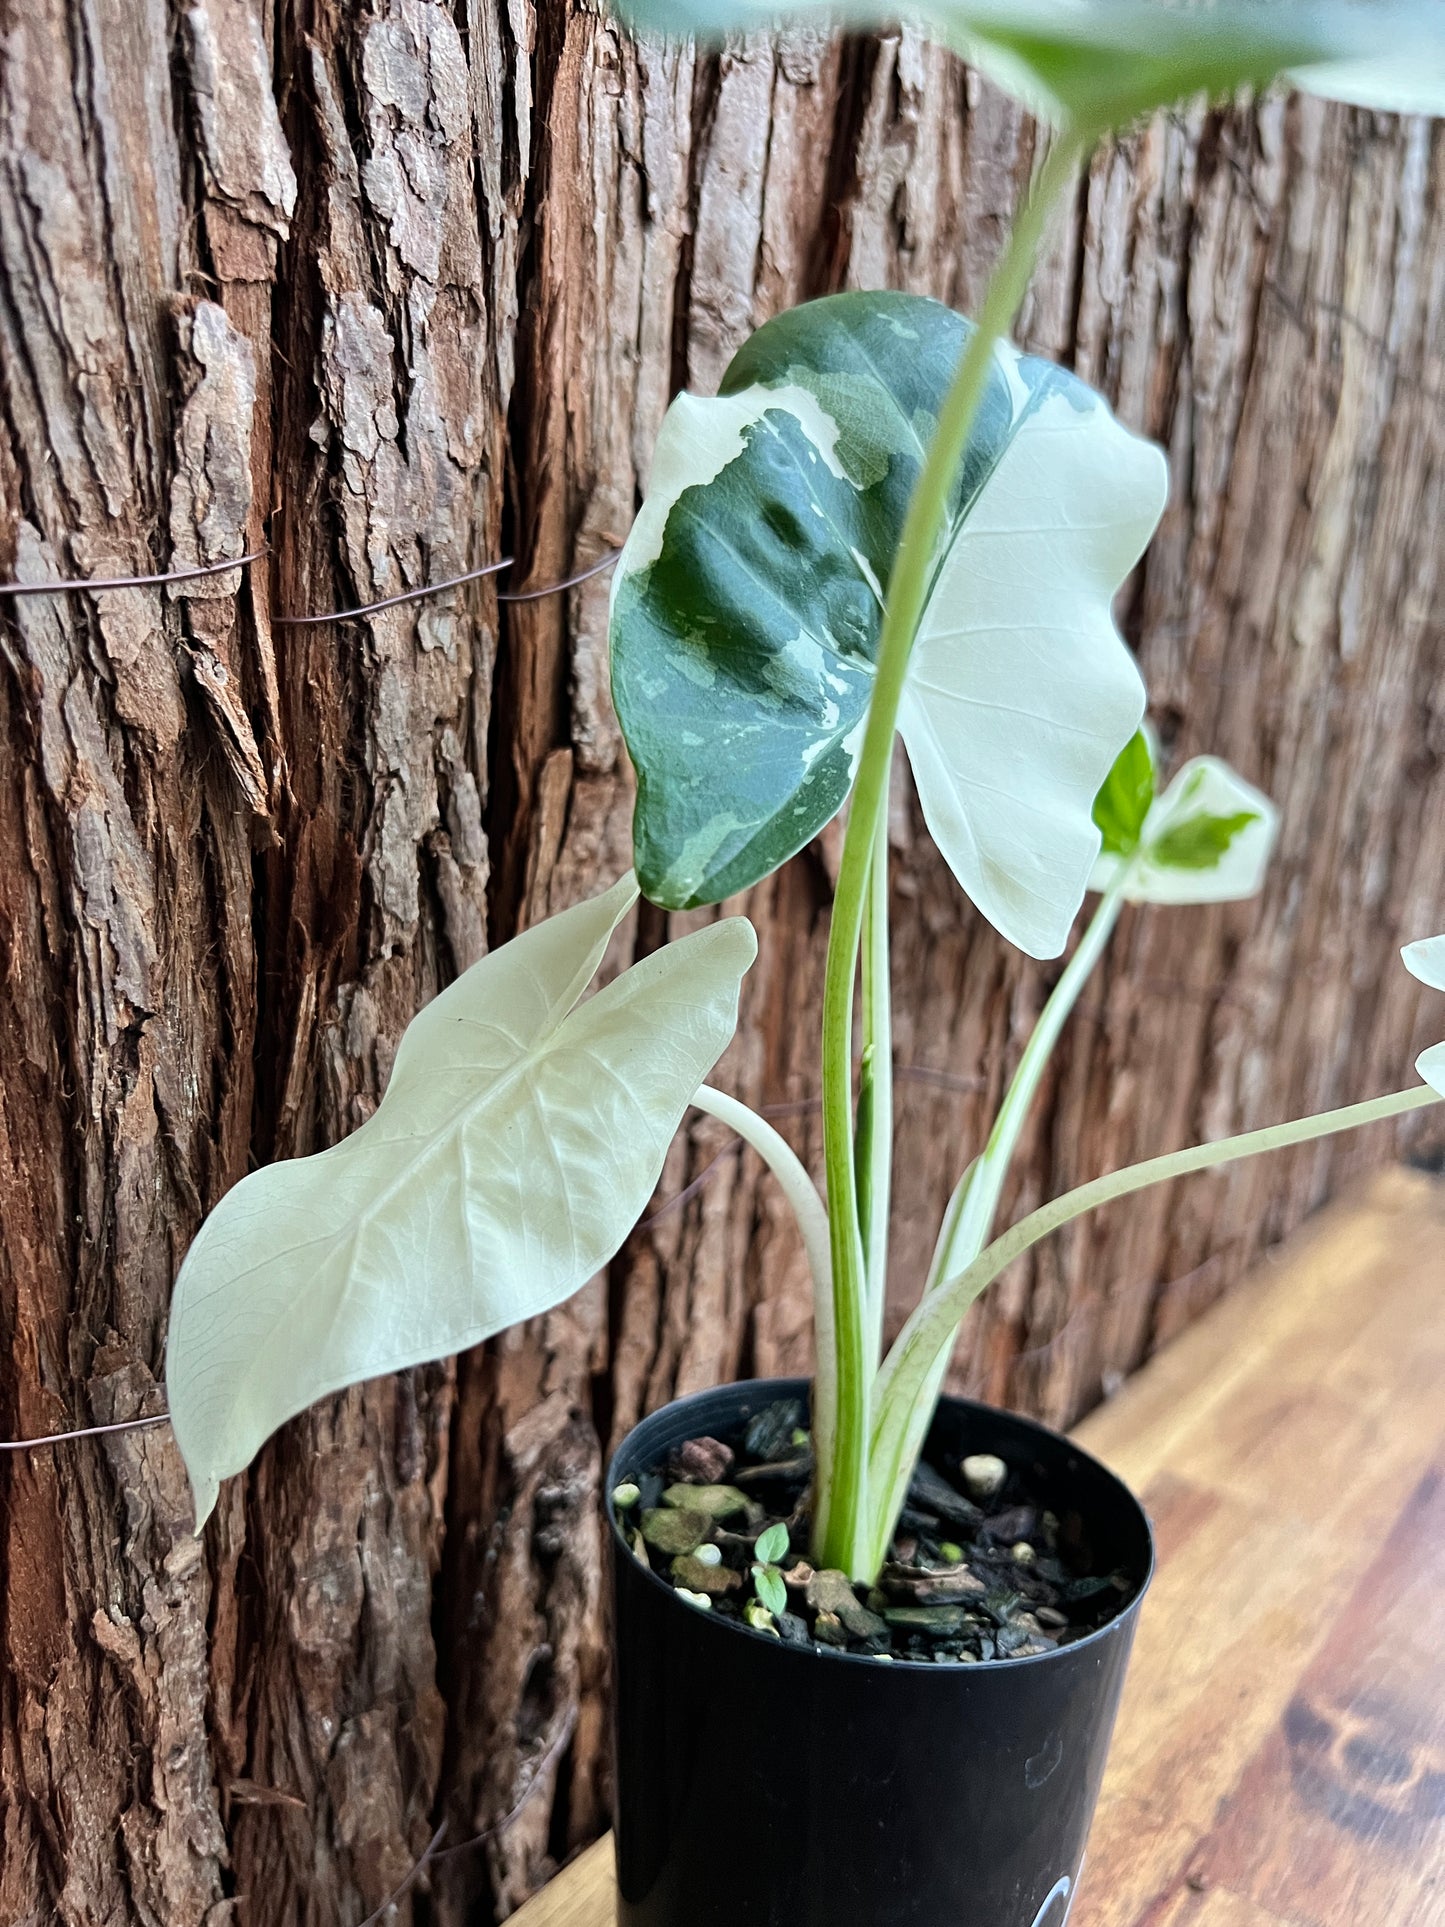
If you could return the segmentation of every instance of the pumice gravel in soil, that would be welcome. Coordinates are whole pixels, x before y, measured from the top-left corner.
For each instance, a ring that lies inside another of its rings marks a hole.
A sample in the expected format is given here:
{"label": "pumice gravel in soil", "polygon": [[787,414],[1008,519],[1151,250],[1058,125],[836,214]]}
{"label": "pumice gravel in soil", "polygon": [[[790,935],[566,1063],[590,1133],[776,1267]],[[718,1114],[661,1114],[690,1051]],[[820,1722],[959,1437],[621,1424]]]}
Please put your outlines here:
{"label": "pumice gravel in soil", "polygon": [[740,1440],[697,1437],[675,1448],[665,1468],[640,1469],[612,1492],[613,1511],[635,1557],[670,1582],[688,1604],[782,1641],[887,1660],[966,1665],[1037,1655],[1085,1636],[1121,1611],[1134,1589],[1124,1573],[1095,1570],[1079,1516],[1045,1510],[1029,1487],[1028,1470],[986,1453],[918,1467],[878,1586],[856,1586],[840,1571],[816,1571],[807,1560],[812,1455],[800,1405],[782,1400],[754,1414]]}

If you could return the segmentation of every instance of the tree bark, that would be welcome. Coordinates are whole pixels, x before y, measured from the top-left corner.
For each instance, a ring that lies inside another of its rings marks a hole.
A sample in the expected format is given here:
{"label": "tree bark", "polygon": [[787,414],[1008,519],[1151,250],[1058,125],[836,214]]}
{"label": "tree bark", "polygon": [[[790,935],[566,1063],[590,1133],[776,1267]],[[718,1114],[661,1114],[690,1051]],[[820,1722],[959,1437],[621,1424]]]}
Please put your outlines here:
{"label": "tree bark", "polygon": [[[370,1114],[408,1016],[488,945],[610,880],[627,864],[630,781],[605,681],[606,578],[550,600],[499,606],[490,581],[356,621],[292,628],[281,615],[353,606],[514,553],[512,585],[556,579],[624,537],[669,394],[712,385],[746,331],[784,305],[841,286],[903,286],[973,306],[1035,156],[1030,122],[909,33],[867,43],[801,33],[712,56],[633,45],[592,7],[555,0],[5,0],[0,7],[0,573],[24,582],[168,571],[270,548],[251,568],[166,587],[35,596],[0,604],[0,1336],[0,1427],[11,1438],[159,1411],[169,1285],[199,1219],[252,1164],[321,1149]],[[806,1367],[810,1310],[799,1242],[755,1161],[700,1118],[675,1143],[657,1205],[704,1177],[575,1302],[469,1358],[361,1387],[284,1429],[195,1543],[182,1467],[165,1426],[4,1458],[0,1613],[0,1918],[27,1927],[357,1924],[401,1881],[443,1817],[458,1846],[392,1916],[453,1924],[504,1916],[606,1818],[598,1487],[605,1445],[657,1401],[731,1375]],[[1445,470],[1445,142],[1423,124],[1278,100],[1167,117],[1097,158],[1029,299],[1021,337],[1079,370],[1171,455],[1171,508],[1126,602],[1162,737],[1174,755],[1219,751],[1282,803],[1284,843],[1259,904],[1127,915],[1040,1101],[1008,1203],[1013,1210],[1129,1157],[1392,1087],[1439,1020],[1396,964],[1397,943],[1439,927],[1445,855],[1445,687],[1439,537]],[[957,1382],[1068,1422],[1394,1137],[1380,1134],[1149,1195],[1062,1235],[1000,1284],[960,1346]],[[953,1179],[984,1126],[1056,969],[1012,956],[958,896],[900,778],[892,819],[900,1113],[894,1262],[902,1313]],[[836,838],[829,835],[746,900],[762,943],[722,1082],[756,1104],[785,1106],[792,1138],[818,1167],[816,1022]],[[611,963],[696,921],[642,910]]]}

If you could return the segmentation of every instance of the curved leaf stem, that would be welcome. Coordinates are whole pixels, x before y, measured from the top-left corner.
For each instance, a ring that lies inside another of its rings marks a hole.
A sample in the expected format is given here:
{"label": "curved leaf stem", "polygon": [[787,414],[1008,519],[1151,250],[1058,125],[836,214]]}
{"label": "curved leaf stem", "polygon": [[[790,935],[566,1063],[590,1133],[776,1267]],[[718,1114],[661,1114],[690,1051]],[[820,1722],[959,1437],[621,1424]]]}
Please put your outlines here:
{"label": "curved leaf stem", "polygon": [[1078,135],[1062,134],[1048,152],[1034,191],[1017,219],[989,284],[980,315],[947,396],[906,516],[886,595],[872,697],[848,818],[830,931],[824,993],[822,1067],[825,1162],[832,1244],[832,1295],[837,1354],[838,1422],[831,1463],[818,1479],[830,1487],[828,1533],[814,1538],[819,1557],[855,1578],[868,1578],[868,1465],[874,1362],[869,1356],[865,1259],[860,1234],[853,1148],[852,1051],[853,996],[872,853],[886,803],[894,737],[911,647],[927,601],[951,490],[996,350],[1020,306],[1050,212],[1071,184],[1085,143]]}
{"label": "curved leaf stem", "polygon": [[[1073,954],[1049,996],[1024,1049],[982,1153],[966,1169],[950,1201],[925,1288],[925,1296],[976,1258],[989,1237],[1010,1165],[1041,1080],[1064,1025],[1117,924],[1132,869],[1130,864],[1111,882]],[[880,1437],[894,1413],[881,1382],[875,1409],[874,1437],[870,1447],[871,1556],[881,1566],[905,1499],[914,1464],[924,1442],[960,1327],[957,1322],[939,1348],[924,1384],[907,1410],[905,1430],[897,1456],[880,1454]]]}
{"label": "curved leaf stem", "polygon": [[901,1476],[909,1414],[928,1381],[940,1348],[950,1348],[956,1326],[975,1299],[1007,1266],[1051,1232],[1099,1206],[1149,1186],[1257,1154],[1283,1148],[1405,1114],[1444,1101],[1430,1086],[1418,1086],[1368,1101],[1160,1156],[1093,1180],[1040,1207],[986,1247],[970,1264],[938,1285],[912,1314],[884,1364],[879,1390],[880,1426],[875,1443],[876,1479],[889,1484]]}
{"label": "curved leaf stem", "polygon": [[1063,1028],[1118,922],[1132,868],[1123,866],[1099,904],[1073,954],[1046,1001],[1020,1059],[983,1152],[961,1182],[963,1194],[950,1239],[941,1244],[929,1276],[927,1291],[974,1259],[988,1238],[1011,1160],[1041,1080]]}
{"label": "curved leaf stem", "polygon": [[[815,1463],[821,1469],[831,1455],[836,1422],[836,1384],[832,1369],[833,1357],[831,1263],[828,1210],[808,1171],[789,1144],[774,1127],[741,1101],[704,1083],[693,1097],[694,1106],[733,1129],[763,1158],[781,1188],[799,1227],[812,1277],[814,1300],[816,1365],[813,1391],[812,1428]],[[814,1493],[815,1531],[820,1520],[825,1527],[828,1495],[820,1479]]]}

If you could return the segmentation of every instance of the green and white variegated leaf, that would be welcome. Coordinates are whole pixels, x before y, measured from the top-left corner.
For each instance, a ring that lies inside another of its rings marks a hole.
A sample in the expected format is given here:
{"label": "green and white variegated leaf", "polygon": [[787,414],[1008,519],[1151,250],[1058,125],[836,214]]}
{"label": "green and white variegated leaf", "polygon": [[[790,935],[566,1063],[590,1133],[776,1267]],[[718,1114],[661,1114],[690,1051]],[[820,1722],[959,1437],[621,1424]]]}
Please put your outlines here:
{"label": "green and white variegated leaf", "polygon": [[1277,838],[1279,815],[1273,802],[1217,758],[1203,757],[1187,762],[1147,811],[1134,856],[1104,850],[1095,865],[1090,887],[1103,892],[1115,881],[1122,863],[1131,864],[1123,895],[1131,903],[1196,904],[1241,900],[1258,894]]}
{"label": "green and white variegated leaf", "polygon": [[183,1264],[173,1299],[167,1353],[169,1411],[195,1494],[198,1526],[212,1510],[220,1480],[244,1468],[273,1430],[316,1400],[362,1380],[456,1352],[566,1299],[614,1255],[649,1198],[679,1119],[735,1031],[740,980],[756,954],[755,936],[745,919],[725,919],[659,950],[579,1004],[616,927],[638,896],[631,874],[607,892],[533,928],[473,966],[414,1018],[399,1047],[387,1092],[372,1118],[330,1151],[264,1168],[241,1180],[204,1222]]}
{"label": "green and white variegated leaf", "polygon": [[1039,114],[1095,135],[1197,93],[1227,95],[1242,86],[1265,86],[1277,78],[1324,96],[1392,112],[1445,113],[1445,20],[1436,0],[917,0],[905,7],[876,0],[618,0],[618,12],[638,26],[715,41],[730,32],[824,18],[853,27],[890,26],[902,11]]}
{"label": "green and white variegated leaf", "polygon": [[[1407,968],[1419,981],[1438,991],[1445,992],[1445,934],[1411,943],[1402,950],[1402,956]],[[1416,1061],[1416,1067],[1422,1079],[1445,1098],[1445,1042],[1426,1048]]]}
{"label": "green and white variegated leaf", "polygon": [[[805,305],[770,321],[739,350],[715,400],[679,396],[660,433],[650,490],[613,580],[611,636],[614,701],[638,775],[634,854],[645,894],[670,908],[722,899],[767,875],[822,829],[847,797],[871,695],[884,592],[913,484],[971,325],[937,303],[901,294],[848,294]],[[1036,956],[1061,951],[1100,843],[1089,813],[1099,786],[1142,715],[1143,686],[1110,617],[1111,598],[1154,530],[1168,489],[1162,453],[1125,431],[1095,394],[1063,370],[1000,345],[957,483],[898,718],[929,828],[968,895],[1010,940]]]}

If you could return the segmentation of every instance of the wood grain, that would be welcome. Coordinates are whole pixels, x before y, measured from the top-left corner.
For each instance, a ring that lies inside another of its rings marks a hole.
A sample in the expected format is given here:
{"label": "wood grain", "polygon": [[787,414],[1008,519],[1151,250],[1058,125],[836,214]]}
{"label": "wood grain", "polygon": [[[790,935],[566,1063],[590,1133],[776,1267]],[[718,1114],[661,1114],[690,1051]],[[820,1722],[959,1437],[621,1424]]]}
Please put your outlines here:
{"label": "wood grain", "polygon": [[[1351,1198],[1321,1212],[1278,1257],[1155,1359],[1075,1434],[1141,1491],[1160,1539],[1160,1569],[1144,1612],[1072,1927],[1441,1927],[1445,1919],[1445,1184],[1404,1169],[1381,1172]],[[612,1927],[611,1864],[594,1848],[517,1916],[518,1927]]]}

